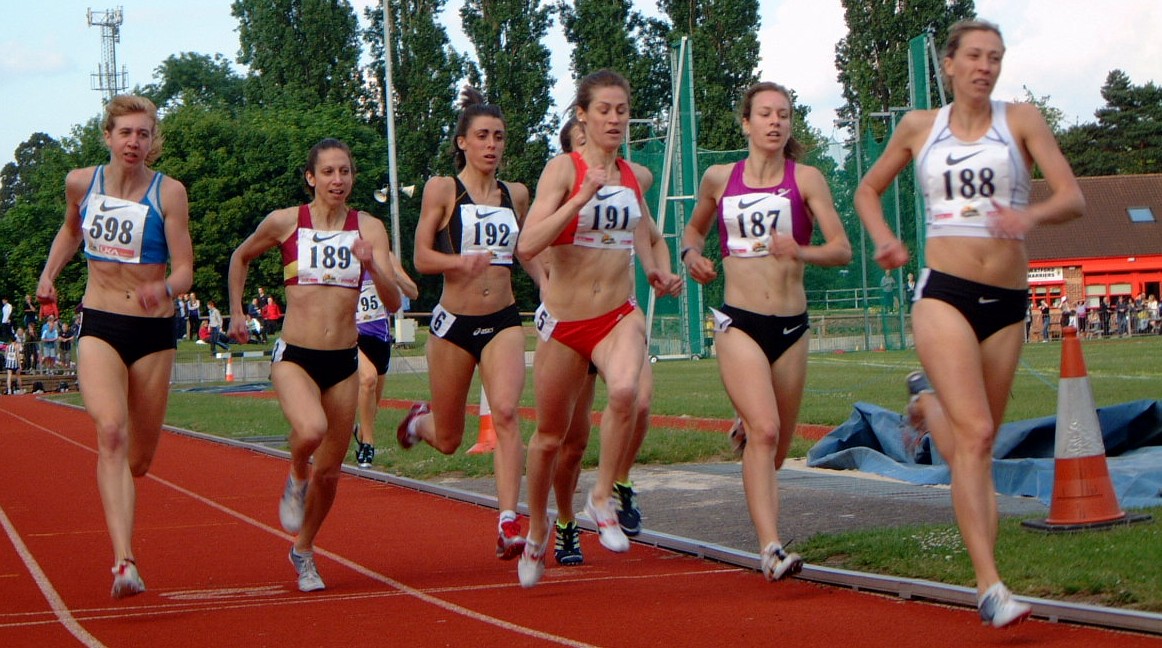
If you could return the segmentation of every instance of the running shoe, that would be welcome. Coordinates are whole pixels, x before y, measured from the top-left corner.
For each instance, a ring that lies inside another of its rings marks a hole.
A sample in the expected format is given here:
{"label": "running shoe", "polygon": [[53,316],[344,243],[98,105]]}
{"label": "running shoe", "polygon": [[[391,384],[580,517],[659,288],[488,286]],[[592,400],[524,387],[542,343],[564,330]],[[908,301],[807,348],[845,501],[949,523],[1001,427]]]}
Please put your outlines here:
{"label": "running shoe", "polygon": [[729,432],[729,438],[734,456],[741,458],[745,450],[747,439],[742,419],[737,416]]}
{"label": "running shoe", "polygon": [[135,595],[146,591],[146,587],[140,577],[133,559],[123,559],[118,565],[112,568],[114,579],[111,594],[113,598],[120,599]]}
{"label": "running shoe", "polygon": [[978,609],[983,624],[998,628],[1002,628],[1022,622],[1031,616],[1032,608],[1027,604],[1018,601],[1013,598],[1011,593],[1000,581],[988,588],[978,601]]}
{"label": "running shoe", "polygon": [[762,573],[767,580],[773,582],[797,574],[803,569],[804,561],[798,553],[788,553],[778,543],[770,542],[760,553]]}
{"label": "running shoe", "polygon": [[636,501],[636,493],[633,488],[632,483],[628,484],[614,483],[614,493],[618,500],[617,518],[622,530],[626,536],[635,536],[641,533],[641,513]]}
{"label": "running shoe", "polygon": [[555,561],[562,566],[573,566],[582,564],[584,560],[580,545],[580,531],[574,520],[562,526],[559,522],[555,527]]}
{"label": "running shoe", "polygon": [[297,553],[292,546],[289,556],[290,561],[294,567],[298,575],[298,587],[301,592],[311,592],[325,589],[325,585],[318,573],[313,557],[313,552],[309,552],[305,555]]}
{"label": "running shoe", "polygon": [[520,535],[522,530],[518,519],[502,521],[499,526],[496,554],[499,559],[506,560],[511,560],[522,554],[526,543],[526,539]]}
{"label": "running shoe", "polygon": [[296,533],[301,529],[304,516],[306,493],[309,481],[305,480],[296,488],[294,478],[288,475],[284,490],[279,506],[279,514],[281,525],[287,533]]}
{"label": "running shoe", "polygon": [[548,529],[542,543],[536,543],[530,539],[526,541],[518,563],[518,576],[521,587],[530,588],[536,585],[542,577],[545,570],[545,557],[548,541]]}
{"label": "running shoe", "polygon": [[630,547],[629,541],[621,527],[610,500],[605,501],[599,505],[595,504],[591,492],[587,498],[585,509],[586,513],[597,525],[600,543],[610,551],[619,552],[627,552]]}
{"label": "running shoe", "polygon": [[411,407],[408,413],[397,428],[397,439],[401,447],[406,450],[411,448],[417,444],[420,440],[419,436],[409,430],[411,422],[421,415],[429,413],[430,409],[428,404],[424,402],[416,402]]}

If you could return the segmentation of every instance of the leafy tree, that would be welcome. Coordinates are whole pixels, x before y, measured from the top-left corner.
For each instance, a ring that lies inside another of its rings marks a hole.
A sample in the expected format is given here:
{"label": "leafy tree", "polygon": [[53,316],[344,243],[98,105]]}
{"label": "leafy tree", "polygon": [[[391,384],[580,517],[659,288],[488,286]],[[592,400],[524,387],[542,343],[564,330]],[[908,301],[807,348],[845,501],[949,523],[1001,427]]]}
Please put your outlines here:
{"label": "leafy tree", "polygon": [[209,105],[223,107],[239,107],[242,103],[244,80],[231,67],[229,61],[220,54],[210,55],[186,52],[178,55],[171,55],[156,69],[154,75],[159,81],[142,88],[140,93],[149,97],[163,111],[181,105]]}
{"label": "leafy tree", "polygon": [[668,47],[663,39],[656,38],[659,31],[656,24],[634,9],[631,0],[558,0],[555,10],[560,17],[567,41],[574,46],[571,55],[571,67],[575,78],[579,79],[590,73],[605,68],[619,72],[628,80],[633,91],[632,113],[634,117],[647,118],[661,116],[669,106],[671,90],[670,85]]}
{"label": "leafy tree", "polygon": [[[849,34],[836,45],[836,67],[846,103],[838,111],[842,118],[852,119],[860,115],[866,122],[868,113],[887,111],[892,108],[908,106],[910,102],[908,90],[908,49],[910,39],[929,31],[935,35],[938,49],[942,44],[949,26],[959,20],[974,17],[974,0],[842,0]],[[882,134],[882,123],[876,126]]]}
{"label": "leafy tree", "polygon": [[17,198],[34,190],[31,177],[46,158],[54,151],[62,150],[61,143],[45,133],[37,132],[18,146],[14,153],[14,161],[6,164],[0,172],[0,217],[16,204]]}
{"label": "leafy tree", "polygon": [[742,91],[757,80],[754,71],[759,55],[758,30],[761,24],[757,0],[659,0],[658,7],[670,18],[671,28],[668,40],[673,43],[681,36],[690,36],[694,57],[694,101],[701,118],[698,130],[700,146],[707,149],[726,150],[742,148],[744,143],[736,121],[734,108]]}
{"label": "leafy tree", "polygon": [[231,7],[233,16],[239,20],[240,63],[251,68],[252,97],[266,104],[304,103],[309,106],[327,103],[353,108],[361,103],[363,83],[358,64],[360,52],[357,18],[348,0],[234,0]]}
{"label": "leafy tree", "polygon": [[1154,173],[1162,172],[1162,88],[1151,81],[1141,86],[1135,86],[1123,71],[1115,69],[1109,73],[1101,92],[1107,104],[1096,111],[1097,122],[1075,126],[1065,131],[1060,138],[1061,147],[1077,175],[1087,176]]}
{"label": "leafy tree", "polygon": [[[550,140],[555,137],[558,124],[557,116],[547,118],[552,101],[550,93],[554,81],[549,74],[549,52],[543,42],[551,21],[550,9],[524,0],[466,0],[460,12],[465,33],[474,46],[479,70],[473,70],[470,77],[490,101],[501,107],[506,117],[507,134],[504,166],[501,170],[502,179],[523,182],[535,193],[535,184],[550,155]],[[518,307],[531,311],[538,301],[537,290],[526,273],[514,273],[514,286]]]}
{"label": "leafy tree", "polygon": [[549,51],[543,42],[551,22],[551,10],[523,0],[466,0],[460,11],[464,30],[475,49],[478,70],[473,70],[470,78],[490,101],[500,106],[505,114],[508,132],[506,143],[504,177],[533,187],[549,156],[549,142],[556,134],[558,120],[555,116],[547,118],[552,101],[550,94],[554,80],[549,74]]}
{"label": "leafy tree", "polygon": [[[392,48],[395,132],[399,184],[416,186],[417,194],[431,176],[450,174],[454,171],[449,146],[457,115],[454,108],[460,81],[466,76],[467,58],[451,47],[446,29],[435,21],[446,4],[445,0],[392,0],[389,5],[392,16]],[[419,277],[413,266],[413,239],[419,216],[419,197],[410,200],[400,196],[400,257],[405,267],[420,284],[420,297],[412,306],[422,310],[434,307],[440,292],[440,277]],[[375,96],[382,98],[385,84],[383,37],[383,16],[381,8],[368,8],[364,13],[370,24],[363,37],[369,45],[373,62],[370,75],[378,89]],[[379,100],[372,122],[381,134],[386,132],[383,104]]]}
{"label": "leafy tree", "polygon": [[1054,107],[1049,104],[1050,96],[1045,96],[1037,97],[1026,84],[1023,88],[1025,93],[1024,97],[1016,100],[1022,102],[1034,104],[1038,108],[1050,129],[1057,137],[1062,134],[1062,124],[1064,117],[1064,113],[1061,109]]}

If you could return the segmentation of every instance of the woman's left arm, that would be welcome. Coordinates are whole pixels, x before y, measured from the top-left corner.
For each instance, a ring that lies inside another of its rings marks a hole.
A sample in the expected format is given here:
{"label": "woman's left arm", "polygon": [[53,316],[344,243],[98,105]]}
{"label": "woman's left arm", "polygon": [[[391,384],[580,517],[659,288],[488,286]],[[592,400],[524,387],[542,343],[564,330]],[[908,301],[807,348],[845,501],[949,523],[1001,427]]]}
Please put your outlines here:
{"label": "woman's left arm", "polygon": [[852,260],[852,249],[841,220],[838,214],[828,185],[822,173],[815,167],[799,164],[796,167],[796,180],[808,208],[814,216],[824,238],[824,244],[803,246],[799,247],[799,258],[805,263],[828,267],[847,265]]}

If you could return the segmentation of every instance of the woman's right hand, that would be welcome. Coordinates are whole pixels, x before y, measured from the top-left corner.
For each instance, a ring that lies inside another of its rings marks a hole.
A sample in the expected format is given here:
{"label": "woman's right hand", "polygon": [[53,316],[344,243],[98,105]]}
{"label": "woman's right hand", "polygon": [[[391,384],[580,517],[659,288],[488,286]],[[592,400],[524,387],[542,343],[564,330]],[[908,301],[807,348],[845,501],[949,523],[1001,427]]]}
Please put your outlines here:
{"label": "woman's right hand", "polygon": [[713,263],[708,259],[695,251],[691,251],[686,254],[685,264],[691,277],[699,283],[705,285],[717,278],[718,274]]}
{"label": "woman's right hand", "polygon": [[[57,295],[54,282],[48,278],[41,276],[38,282],[36,293],[37,299],[41,304],[48,303],[52,303],[57,301]],[[31,301],[27,303],[31,306]]]}
{"label": "woman's right hand", "polygon": [[909,253],[905,245],[897,237],[877,246],[874,259],[884,270],[894,270],[906,264],[910,257]]}

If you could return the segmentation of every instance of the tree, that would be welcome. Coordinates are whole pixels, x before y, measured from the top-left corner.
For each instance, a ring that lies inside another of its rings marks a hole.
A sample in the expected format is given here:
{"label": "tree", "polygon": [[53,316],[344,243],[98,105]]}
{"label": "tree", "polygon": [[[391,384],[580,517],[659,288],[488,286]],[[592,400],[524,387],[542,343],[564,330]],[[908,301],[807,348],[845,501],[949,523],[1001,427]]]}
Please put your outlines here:
{"label": "tree", "polygon": [[682,36],[689,36],[694,55],[694,100],[701,117],[699,127],[699,145],[704,148],[722,150],[743,148],[744,142],[735,118],[735,107],[742,91],[757,80],[754,71],[759,54],[758,31],[761,24],[757,0],[659,0],[657,7],[670,18],[671,30],[667,40],[672,43]]}
{"label": "tree", "polygon": [[524,0],[466,0],[460,12],[465,33],[474,46],[478,71],[469,75],[493,104],[499,105],[505,113],[508,132],[506,143],[504,177],[533,186],[549,157],[549,140],[556,135],[558,118],[548,115],[552,102],[550,94],[554,80],[549,73],[549,51],[543,42],[551,22],[550,9]]}
{"label": "tree", "polygon": [[1049,104],[1050,96],[1047,95],[1039,97],[1035,96],[1028,86],[1024,84],[1023,88],[1025,93],[1024,97],[1016,100],[1021,102],[1030,103],[1034,105],[1038,108],[1050,129],[1056,136],[1060,136],[1062,132],[1061,124],[1064,118],[1064,113],[1061,109],[1054,107]]}
{"label": "tree", "polygon": [[0,172],[0,217],[15,205],[18,198],[34,191],[32,177],[36,170],[53,151],[59,151],[63,148],[59,142],[45,133],[38,132],[32,134],[29,139],[19,145],[14,152],[14,161],[6,164]]}
{"label": "tree", "polygon": [[231,67],[229,61],[220,54],[212,56],[190,52],[171,55],[155,70],[154,76],[158,81],[143,88],[141,92],[148,97],[163,111],[181,105],[206,105],[222,107],[239,107],[242,103],[244,80]]}
{"label": "tree", "polygon": [[[392,48],[395,132],[399,183],[404,186],[414,185],[420,190],[429,177],[452,173],[453,165],[449,149],[450,139],[457,117],[454,106],[461,80],[466,76],[467,58],[451,47],[446,31],[436,20],[446,4],[445,0],[393,0],[388,4],[392,15]],[[420,283],[420,297],[413,305],[414,309],[429,309],[436,304],[440,291],[440,277],[420,277],[413,272],[413,238],[419,216],[419,200],[401,200],[400,209],[401,249],[398,253],[406,268]],[[373,123],[380,133],[386,132],[383,100],[385,83],[383,36],[383,14],[381,8],[367,8],[364,13],[370,25],[364,33],[364,39],[369,45],[373,62],[369,76],[377,89]]]}
{"label": "tree", "polygon": [[1135,86],[1123,71],[1115,69],[1109,73],[1101,92],[1107,104],[1096,111],[1097,122],[1075,126],[1065,131],[1060,138],[1061,147],[1077,175],[1086,176],[1155,173],[1162,172],[1162,88],[1151,81],[1142,86]]}
{"label": "tree", "polygon": [[364,83],[359,70],[358,20],[349,2],[333,0],[234,0],[231,14],[239,20],[240,63],[251,68],[252,98],[266,104],[298,103],[313,106],[327,103],[353,108],[360,104]]}
{"label": "tree", "polygon": [[892,108],[909,106],[908,79],[908,47],[911,39],[931,30],[940,46],[950,25],[959,20],[974,17],[974,0],[842,0],[849,34],[836,45],[836,67],[846,103],[837,111],[843,119],[862,117],[866,122],[868,113],[888,111]]}
{"label": "tree", "polygon": [[619,72],[628,80],[633,91],[632,112],[634,117],[646,118],[662,116],[670,104],[670,85],[668,47],[656,34],[666,32],[639,12],[632,9],[633,3],[629,0],[558,0],[555,10],[560,17],[567,41],[574,46],[571,55],[571,66],[575,80],[603,68]]}

